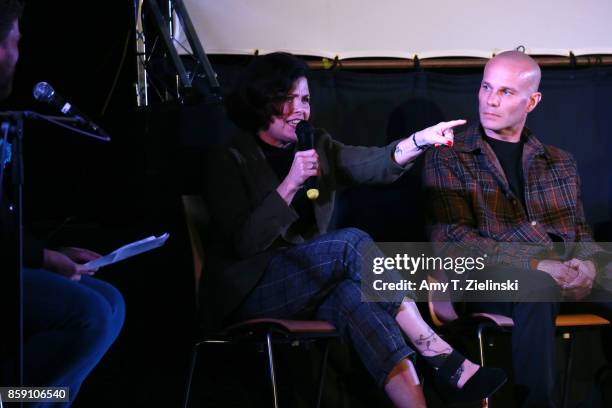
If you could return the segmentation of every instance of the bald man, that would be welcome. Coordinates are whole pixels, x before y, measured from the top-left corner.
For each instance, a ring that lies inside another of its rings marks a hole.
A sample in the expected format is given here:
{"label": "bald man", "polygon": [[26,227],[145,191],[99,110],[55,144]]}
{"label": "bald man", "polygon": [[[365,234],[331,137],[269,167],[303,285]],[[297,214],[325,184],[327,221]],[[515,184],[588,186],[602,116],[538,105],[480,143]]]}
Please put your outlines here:
{"label": "bald man", "polygon": [[[538,89],[542,72],[536,62],[524,53],[511,51],[499,54],[486,64],[478,96],[480,122],[454,138],[454,148],[430,149],[426,157],[424,180],[431,204],[430,239],[435,242],[456,242],[488,255],[487,268],[479,274],[473,273],[469,278],[489,278],[496,281],[519,280],[520,290],[515,293],[481,292],[469,299],[468,310],[501,314],[513,318],[513,366],[516,404],[520,406],[555,407],[552,394],[555,377],[554,351],[555,321],[562,300],[595,301],[598,312],[608,318],[612,317],[612,304],[600,301],[607,296],[594,283],[602,250],[594,241],[584,216],[580,195],[580,184],[576,163],[570,154],[552,146],[542,144],[525,126],[527,115],[536,108],[543,96]],[[484,296],[496,302],[483,303]],[[513,243],[528,243],[534,245],[521,245]]]}

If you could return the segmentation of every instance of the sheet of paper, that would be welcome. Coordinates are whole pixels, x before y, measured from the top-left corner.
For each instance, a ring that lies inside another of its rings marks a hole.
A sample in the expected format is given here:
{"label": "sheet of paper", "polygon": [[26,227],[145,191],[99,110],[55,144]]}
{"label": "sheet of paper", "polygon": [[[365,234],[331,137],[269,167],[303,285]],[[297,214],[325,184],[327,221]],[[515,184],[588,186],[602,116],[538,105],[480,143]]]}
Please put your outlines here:
{"label": "sheet of paper", "polygon": [[92,268],[98,268],[112,264],[133,256],[146,252],[164,245],[170,234],[166,233],[158,237],[152,236],[123,246],[110,253],[95,260],[88,262],[85,266]]}

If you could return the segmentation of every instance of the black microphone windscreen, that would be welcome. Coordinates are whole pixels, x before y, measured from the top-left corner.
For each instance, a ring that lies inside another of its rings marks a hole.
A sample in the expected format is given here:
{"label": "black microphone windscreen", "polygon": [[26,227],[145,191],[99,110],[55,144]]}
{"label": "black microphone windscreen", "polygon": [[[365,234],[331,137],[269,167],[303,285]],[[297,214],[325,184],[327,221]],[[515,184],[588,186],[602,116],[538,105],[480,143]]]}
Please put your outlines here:
{"label": "black microphone windscreen", "polygon": [[311,123],[307,121],[300,121],[296,127],[296,133],[298,141],[298,145],[301,150],[305,150],[312,149],[314,145],[313,144],[313,127]]}
{"label": "black microphone windscreen", "polygon": [[33,92],[33,97],[37,100],[43,102],[49,103],[53,97],[55,92],[52,86],[45,82],[40,82],[35,85]]}

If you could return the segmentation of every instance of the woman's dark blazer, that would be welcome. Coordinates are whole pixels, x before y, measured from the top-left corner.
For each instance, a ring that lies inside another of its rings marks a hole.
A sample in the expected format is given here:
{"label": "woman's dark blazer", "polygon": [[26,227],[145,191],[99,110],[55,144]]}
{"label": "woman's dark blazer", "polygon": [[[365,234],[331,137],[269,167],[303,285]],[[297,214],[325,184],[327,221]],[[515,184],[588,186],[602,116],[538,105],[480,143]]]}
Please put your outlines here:
{"label": "woman's dark blazer", "polygon": [[367,147],[349,146],[333,140],[325,131],[316,128],[314,140],[319,159],[321,173],[319,180],[320,196],[313,202],[316,226],[308,236],[303,236],[292,230],[291,225],[298,219],[298,215],[280,196],[276,190],[281,181],[272,169],[253,135],[243,133],[235,136],[229,148],[212,152],[207,159],[205,197],[210,215],[211,222],[204,269],[202,276],[201,299],[205,323],[209,327],[219,327],[255,286],[262,276],[274,252],[280,248],[295,245],[327,232],[332,215],[338,189],[352,184],[373,183],[388,183],[397,179],[410,165],[403,167],[394,162],[392,156],[398,141],[383,147]]}

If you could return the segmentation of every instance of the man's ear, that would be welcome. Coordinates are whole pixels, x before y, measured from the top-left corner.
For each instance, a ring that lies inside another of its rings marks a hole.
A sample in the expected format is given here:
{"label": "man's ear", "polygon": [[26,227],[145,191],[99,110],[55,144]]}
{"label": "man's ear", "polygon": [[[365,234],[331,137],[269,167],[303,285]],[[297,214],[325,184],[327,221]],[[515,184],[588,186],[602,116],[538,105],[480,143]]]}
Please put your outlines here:
{"label": "man's ear", "polygon": [[534,110],[537,105],[538,105],[542,98],[542,94],[539,92],[535,92],[530,95],[527,110],[528,113]]}

